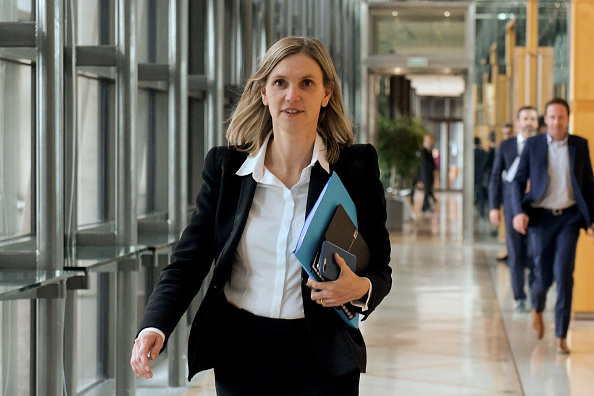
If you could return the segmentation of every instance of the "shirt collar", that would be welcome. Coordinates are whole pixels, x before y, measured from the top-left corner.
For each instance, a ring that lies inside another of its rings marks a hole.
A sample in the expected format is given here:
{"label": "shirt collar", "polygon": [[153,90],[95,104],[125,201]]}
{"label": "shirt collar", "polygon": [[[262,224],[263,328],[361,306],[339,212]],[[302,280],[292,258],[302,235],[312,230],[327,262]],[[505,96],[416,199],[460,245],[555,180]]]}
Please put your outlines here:
{"label": "shirt collar", "polygon": [[[264,175],[264,162],[266,149],[272,133],[270,133],[265,139],[259,151],[254,155],[249,155],[236,173],[239,176],[244,176],[252,174],[255,181],[260,182]],[[330,168],[328,160],[326,147],[321,137],[318,133],[315,139],[311,163],[307,166],[313,166],[317,161],[327,173],[330,173]]]}
{"label": "shirt collar", "polygon": [[553,140],[548,131],[546,133],[547,142],[549,145],[553,142],[554,142],[558,145],[562,145],[567,144],[568,140],[568,133],[566,133],[565,137],[561,141],[557,141]]}
{"label": "shirt collar", "polygon": [[523,144],[526,140],[522,134],[518,133],[517,136],[517,143],[519,144]]}

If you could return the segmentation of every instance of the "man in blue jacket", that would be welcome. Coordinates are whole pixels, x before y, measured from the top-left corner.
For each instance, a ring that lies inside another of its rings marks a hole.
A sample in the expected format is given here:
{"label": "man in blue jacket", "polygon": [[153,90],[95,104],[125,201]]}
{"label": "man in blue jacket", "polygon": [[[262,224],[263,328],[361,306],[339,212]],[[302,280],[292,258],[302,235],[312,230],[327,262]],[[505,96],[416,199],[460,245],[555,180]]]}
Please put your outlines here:
{"label": "man in blue jacket", "polygon": [[535,265],[535,280],[531,288],[532,309],[532,326],[537,338],[542,339],[544,335],[544,326],[542,314],[545,307],[547,293],[554,280],[557,285],[557,300],[555,310],[556,351],[567,355],[569,351],[566,341],[570,318],[573,287],[573,275],[577,243],[580,228],[591,229],[594,221],[594,179],[587,140],[567,133],[570,112],[568,103],[563,98],[554,98],[545,105],[545,120],[548,128],[546,133],[530,138],[526,141],[512,186],[513,222],[514,229],[522,234],[528,234],[529,242]]}
{"label": "man in blue jacket", "polygon": [[490,179],[489,188],[490,220],[494,225],[499,226],[501,219],[500,208],[502,204],[505,218],[506,236],[506,245],[508,253],[508,263],[510,271],[510,277],[514,299],[516,303],[515,308],[517,312],[526,312],[527,308],[525,288],[525,271],[529,268],[529,286],[531,286],[534,280],[532,259],[529,254],[526,235],[521,234],[513,229],[513,217],[511,183],[515,176],[520,159],[520,155],[527,138],[537,135],[538,121],[538,111],[533,106],[524,106],[517,111],[517,126],[518,132],[517,136],[504,140],[500,144],[495,156]]}

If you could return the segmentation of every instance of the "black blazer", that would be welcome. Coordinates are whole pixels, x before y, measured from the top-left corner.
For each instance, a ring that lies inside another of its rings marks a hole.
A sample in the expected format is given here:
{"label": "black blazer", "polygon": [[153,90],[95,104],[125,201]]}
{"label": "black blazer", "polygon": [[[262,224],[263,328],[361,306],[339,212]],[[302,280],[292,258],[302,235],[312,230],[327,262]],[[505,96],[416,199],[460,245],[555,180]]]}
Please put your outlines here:
{"label": "black blazer", "polygon": [[[140,328],[155,327],[163,331],[167,340],[190,303],[199,290],[214,261],[213,275],[204,298],[194,318],[190,333],[188,349],[189,380],[198,372],[213,367],[222,340],[217,337],[222,332],[216,326],[221,323],[218,306],[224,299],[223,289],[230,275],[234,255],[245,226],[257,184],[251,175],[239,176],[235,174],[248,155],[229,147],[214,147],[207,153],[203,173],[203,183],[196,201],[196,208],[171,257],[171,262],[163,271],[148,302]],[[375,309],[391,288],[390,247],[389,235],[385,225],[386,211],[384,192],[379,176],[377,154],[372,145],[355,145],[341,149],[339,160],[330,169],[338,174],[352,198],[357,209],[359,229],[369,246],[371,253],[370,266],[366,273],[358,274],[370,279],[373,289],[366,317]],[[345,324],[332,309],[323,308],[311,300],[310,289],[302,285],[304,311],[310,335],[323,366],[336,376],[358,369],[364,373],[366,364],[365,346],[361,333]],[[307,209],[308,214],[330,175],[316,162],[311,173]],[[306,280],[307,274],[302,270],[302,277]]]}
{"label": "black blazer", "polygon": [[[514,216],[527,210],[526,206],[541,199],[545,191],[548,180],[548,150],[547,133],[527,138],[521,157],[516,175],[512,183],[512,203]],[[570,168],[570,177],[576,203],[583,218],[581,226],[587,229],[594,221],[594,180],[587,139],[574,135],[568,135],[568,156]],[[530,192],[524,194],[528,179],[530,179]],[[550,208],[554,210],[563,208]]]}
{"label": "black blazer", "polygon": [[502,174],[503,170],[508,171],[518,154],[517,141],[517,137],[512,137],[501,142],[496,152],[491,172],[491,176],[489,182],[489,199],[490,209],[499,209],[504,199],[511,199],[511,192],[510,183],[502,179]]}

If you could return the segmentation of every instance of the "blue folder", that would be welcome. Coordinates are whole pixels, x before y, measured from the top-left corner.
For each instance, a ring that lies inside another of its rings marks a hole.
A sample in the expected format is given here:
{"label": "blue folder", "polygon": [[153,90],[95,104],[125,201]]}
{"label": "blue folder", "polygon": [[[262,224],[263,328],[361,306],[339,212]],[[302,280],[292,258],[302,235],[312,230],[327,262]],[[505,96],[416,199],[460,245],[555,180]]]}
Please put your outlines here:
{"label": "blue folder", "polygon": [[[343,184],[338,175],[334,171],[309,214],[302,229],[295,249],[293,253],[301,264],[309,276],[313,279],[319,280],[312,268],[312,265],[324,239],[324,236],[326,232],[338,205],[342,205],[356,227],[358,227],[356,209],[354,203]],[[339,308],[334,309],[347,324],[354,328],[358,328],[359,318],[358,312],[353,319],[349,319]]]}

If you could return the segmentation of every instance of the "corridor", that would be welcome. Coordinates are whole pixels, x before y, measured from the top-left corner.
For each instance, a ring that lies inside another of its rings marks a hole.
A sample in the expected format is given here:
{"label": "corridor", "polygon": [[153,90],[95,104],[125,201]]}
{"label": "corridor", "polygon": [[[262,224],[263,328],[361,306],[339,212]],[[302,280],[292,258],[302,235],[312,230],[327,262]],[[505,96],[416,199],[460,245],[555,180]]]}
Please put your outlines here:
{"label": "corridor", "polygon": [[[462,244],[461,195],[456,193],[440,193],[432,216],[418,216],[416,223],[410,221],[401,232],[391,233],[392,245],[393,286],[391,292],[373,315],[360,325],[368,346],[368,371],[361,377],[361,396],[411,395],[416,396],[507,395],[546,396],[591,396],[594,383],[594,322],[572,320],[568,340],[572,353],[568,356],[557,355],[554,349],[554,328],[552,307],[555,300],[554,290],[550,292],[545,318],[546,330],[544,340],[534,340],[530,326],[530,313],[514,313],[507,266],[495,259],[502,245],[491,236],[491,226],[483,220],[476,221],[478,243]],[[150,381],[138,380],[138,395],[188,395],[215,396],[212,373],[196,377],[188,388],[169,388],[163,394],[168,369],[164,364],[157,369],[156,378]]]}

